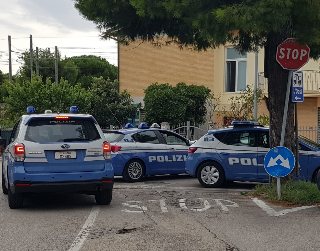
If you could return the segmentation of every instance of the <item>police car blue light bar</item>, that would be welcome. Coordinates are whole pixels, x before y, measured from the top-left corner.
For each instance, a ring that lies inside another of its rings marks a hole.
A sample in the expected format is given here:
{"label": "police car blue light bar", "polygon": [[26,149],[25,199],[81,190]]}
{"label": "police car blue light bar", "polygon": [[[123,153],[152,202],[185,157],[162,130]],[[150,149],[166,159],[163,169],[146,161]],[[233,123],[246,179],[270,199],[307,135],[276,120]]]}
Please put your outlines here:
{"label": "police car blue light bar", "polygon": [[149,128],[147,124],[146,123],[142,123],[137,127],[140,129],[148,129]]}
{"label": "police car blue light bar", "polygon": [[36,111],[34,107],[33,106],[29,106],[28,108],[27,106],[27,114],[32,114],[36,113]]}
{"label": "police car blue light bar", "polygon": [[131,123],[127,123],[124,128],[128,129],[129,128],[134,128],[134,127]]}
{"label": "police car blue light bar", "polygon": [[70,111],[68,112],[73,113],[79,113],[79,111],[77,107],[78,106],[71,106],[70,109]]}
{"label": "police car blue light bar", "polygon": [[232,121],[231,125],[247,125],[256,126],[261,125],[260,122],[252,121]]}

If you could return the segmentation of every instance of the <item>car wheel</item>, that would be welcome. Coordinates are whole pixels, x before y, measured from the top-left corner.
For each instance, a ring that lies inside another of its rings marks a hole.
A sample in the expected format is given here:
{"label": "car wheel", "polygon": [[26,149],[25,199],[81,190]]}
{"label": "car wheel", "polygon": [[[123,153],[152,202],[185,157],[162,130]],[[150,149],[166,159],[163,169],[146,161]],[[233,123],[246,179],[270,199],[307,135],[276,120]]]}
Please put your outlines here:
{"label": "car wheel", "polygon": [[3,169],[2,172],[2,190],[3,194],[7,194],[6,195],[8,194],[8,190],[5,184],[4,174],[3,173]]}
{"label": "car wheel", "polygon": [[223,168],[217,163],[212,161],[208,162],[206,162],[200,165],[197,172],[197,177],[200,183],[203,187],[209,188],[220,187],[225,181],[225,176]]}
{"label": "car wheel", "polygon": [[12,209],[22,208],[23,206],[23,194],[21,193],[16,193],[14,194],[12,193],[10,187],[8,190],[8,199],[9,207]]}
{"label": "car wheel", "polygon": [[316,182],[317,184],[318,189],[320,192],[320,169],[317,174]]}
{"label": "car wheel", "polygon": [[123,177],[126,181],[131,182],[138,182],[142,180],[144,175],[144,165],[142,162],[142,161],[136,159],[128,162],[125,167],[123,173]]}
{"label": "car wheel", "polygon": [[100,191],[98,191],[95,195],[95,199],[97,204],[100,205],[109,205],[111,203],[112,199],[112,194],[113,190],[111,189],[104,189]]}

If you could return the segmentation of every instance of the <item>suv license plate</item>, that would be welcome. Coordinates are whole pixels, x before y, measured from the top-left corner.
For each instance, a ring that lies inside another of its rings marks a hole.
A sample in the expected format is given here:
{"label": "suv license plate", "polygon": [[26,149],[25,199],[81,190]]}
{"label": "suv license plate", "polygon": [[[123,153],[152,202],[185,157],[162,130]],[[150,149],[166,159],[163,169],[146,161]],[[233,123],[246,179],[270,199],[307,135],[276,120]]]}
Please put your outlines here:
{"label": "suv license plate", "polygon": [[74,151],[62,151],[64,152],[58,151],[60,152],[55,152],[55,159],[75,159],[76,157],[76,152]]}

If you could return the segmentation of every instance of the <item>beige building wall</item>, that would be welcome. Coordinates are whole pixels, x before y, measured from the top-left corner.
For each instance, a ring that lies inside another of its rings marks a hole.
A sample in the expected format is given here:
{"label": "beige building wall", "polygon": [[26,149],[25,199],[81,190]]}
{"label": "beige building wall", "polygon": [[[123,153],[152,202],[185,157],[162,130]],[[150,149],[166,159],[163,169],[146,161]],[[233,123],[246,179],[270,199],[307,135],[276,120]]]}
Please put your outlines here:
{"label": "beige building wall", "polygon": [[176,45],[173,44],[165,46],[158,47],[148,42],[136,42],[129,45],[130,46],[119,45],[119,73],[120,91],[126,90],[130,93],[132,97],[144,97],[144,90],[151,84],[156,82],[160,84],[167,83],[174,85],[180,82],[184,82],[188,85],[203,85],[209,88],[213,91],[214,85],[214,51],[212,50],[198,52],[187,48],[181,49]]}

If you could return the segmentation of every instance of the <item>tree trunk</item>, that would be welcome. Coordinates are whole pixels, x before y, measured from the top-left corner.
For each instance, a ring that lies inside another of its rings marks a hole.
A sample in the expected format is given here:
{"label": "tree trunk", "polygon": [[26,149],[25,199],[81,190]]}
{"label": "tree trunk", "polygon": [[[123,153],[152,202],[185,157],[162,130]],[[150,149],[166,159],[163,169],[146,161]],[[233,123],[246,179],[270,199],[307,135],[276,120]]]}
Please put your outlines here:
{"label": "tree trunk", "polygon": [[[283,117],[285,104],[289,70],[284,70],[276,60],[277,46],[283,42],[287,38],[292,38],[292,31],[289,25],[280,33],[271,33],[267,38],[267,43],[268,47],[266,51],[265,60],[265,66],[267,66],[268,86],[269,103],[270,121],[270,148],[272,148],[280,145],[282,126]],[[285,131],[284,146],[294,152],[295,143],[294,136],[294,106],[290,98],[289,101],[286,127]],[[292,175],[289,175],[281,179],[282,182],[292,178]]]}

